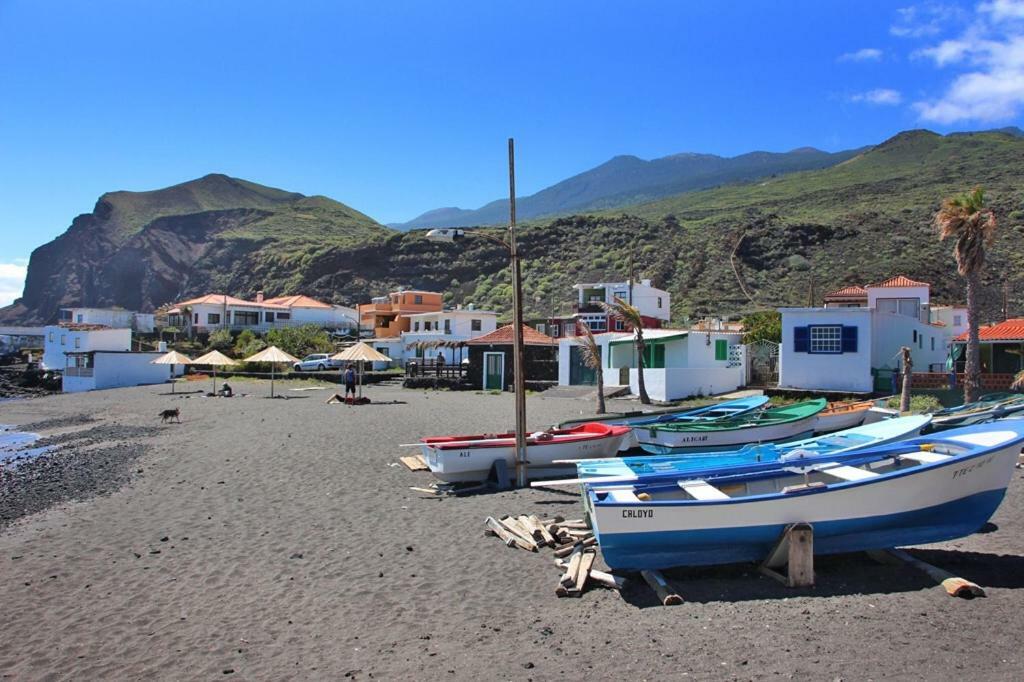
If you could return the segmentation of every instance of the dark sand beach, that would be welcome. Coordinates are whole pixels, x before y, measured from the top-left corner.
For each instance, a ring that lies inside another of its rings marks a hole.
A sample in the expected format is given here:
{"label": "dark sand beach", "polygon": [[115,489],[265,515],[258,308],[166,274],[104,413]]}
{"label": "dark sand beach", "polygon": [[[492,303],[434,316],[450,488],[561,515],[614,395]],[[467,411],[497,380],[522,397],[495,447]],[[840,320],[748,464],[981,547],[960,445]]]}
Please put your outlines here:
{"label": "dark sand beach", "polygon": [[[537,490],[434,499],[410,491],[431,479],[395,463],[409,451],[395,447],[427,434],[496,431],[512,423],[512,396],[367,388],[378,404],[355,408],[323,404],[329,392],[279,390],[291,399],[268,400],[268,386],[245,382],[235,388],[251,396],[224,400],[169,395],[164,385],[0,402],[0,422],[40,432],[40,444],[58,447],[44,460],[23,464],[0,481],[0,582],[3,586],[3,617],[0,621],[0,676],[4,679],[534,679],[1020,679],[1024,674],[1024,491],[1019,471],[989,533],[914,551],[917,555],[984,585],[989,597],[970,601],[950,598],[927,578],[909,569],[877,565],[861,554],[818,559],[816,588],[789,590],[746,566],[671,572],[685,604],[661,608],[648,588],[636,581],[621,594],[598,588],[577,599],[555,599],[558,572],[549,556],[508,549],[482,532],[484,517],[509,513],[580,516],[575,496]],[[534,395],[527,402],[531,429],[591,411],[591,403]],[[160,424],[159,411],[180,407],[182,424]]]}

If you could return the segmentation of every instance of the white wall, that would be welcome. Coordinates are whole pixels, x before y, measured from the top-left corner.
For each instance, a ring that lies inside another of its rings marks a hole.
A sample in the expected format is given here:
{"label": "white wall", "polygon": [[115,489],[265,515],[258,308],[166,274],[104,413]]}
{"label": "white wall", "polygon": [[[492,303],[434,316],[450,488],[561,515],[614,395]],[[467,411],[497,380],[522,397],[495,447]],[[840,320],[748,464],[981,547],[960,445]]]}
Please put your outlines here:
{"label": "white wall", "polygon": [[[717,340],[725,340],[729,347],[740,344],[743,335],[738,332],[732,332],[691,330],[688,337],[686,362],[677,366],[699,367],[727,367],[729,363],[727,353],[726,360],[720,361],[715,359],[715,348]],[[676,366],[666,363],[666,366]]]}
{"label": "white wall", "polygon": [[951,337],[951,328],[926,324],[902,315],[873,311],[873,331],[872,366],[876,368],[888,368],[895,369],[899,367],[897,356],[901,351],[902,346],[910,347],[914,372],[929,372],[931,365],[944,365],[948,354],[948,348]]}
{"label": "white wall", "polygon": [[290,309],[291,317],[290,321],[293,325],[308,324],[316,324],[333,329],[340,329],[355,328],[358,315],[355,309],[342,306],[332,306],[328,308],[294,306]]}
{"label": "white wall", "polygon": [[[780,347],[779,370],[779,387],[859,392],[869,392],[873,389],[872,366],[872,310],[865,308],[782,308],[782,341]],[[795,353],[793,349],[794,328],[808,325],[842,325],[858,327],[858,349],[856,353],[828,354]],[[909,322],[913,322],[913,318],[904,318]]]}
{"label": "white wall", "polygon": [[931,309],[931,321],[943,323],[948,329],[950,337],[955,337],[968,331],[967,314],[967,309],[964,307],[950,306],[940,306]]}
{"label": "white wall", "polygon": [[[155,352],[127,353],[112,353],[96,352],[93,357],[93,377],[80,377],[64,376],[62,382],[64,392],[78,392],[90,390],[163,383],[169,379],[171,370],[169,365],[155,365],[151,363],[162,354]],[[176,375],[179,368],[175,365]]]}
{"label": "white wall", "polygon": [[926,286],[900,287],[870,287],[865,287],[868,295],[868,308],[877,308],[876,302],[878,298],[918,298],[923,306],[930,304],[930,287]]}
{"label": "white wall", "polygon": [[50,325],[45,328],[44,351],[42,362],[43,368],[62,370],[66,364],[65,352],[81,352],[95,350],[104,350],[125,351],[130,350],[132,332],[130,328],[105,329],[85,331],[76,331],[57,325]]}
{"label": "white wall", "polygon": [[[651,399],[661,401],[671,401],[699,395],[708,396],[734,391],[743,384],[743,374],[742,365],[733,367],[705,367],[701,368],[675,367],[660,369],[644,369],[645,387]],[[630,391],[635,395],[639,394],[638,369],[630,369]]]}

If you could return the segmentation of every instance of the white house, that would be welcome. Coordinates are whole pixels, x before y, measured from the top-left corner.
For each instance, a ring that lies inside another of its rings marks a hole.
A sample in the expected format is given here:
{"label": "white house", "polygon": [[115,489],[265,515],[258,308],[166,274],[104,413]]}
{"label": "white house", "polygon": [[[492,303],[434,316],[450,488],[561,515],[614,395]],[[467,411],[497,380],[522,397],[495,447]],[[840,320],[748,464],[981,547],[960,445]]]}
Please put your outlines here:
{"label": "white house", "polygon": [[650,279],[643,279],[638,282],[616,282],[582,283],[575,284],[573,288],[577,291],[576,320],[586,324],[596,333],[610,331],[623,330],[621,325],[616,329],[616,323],[600,305],[600,303],[613,303],[616,298],[626,301],[638,309],[645,322],[645,326],[659,327],[670,319],[670,297],[669,292],[653,287]]}
{"label": "white house", "polygon": [[109,328],[101,325],[70,323],[63,325],[48,325],[44,331],[44,348],[42,360],[42,369],[63,371],[67,364],[66,353],[100,350],[109,351],[129,351],[131,347],[132,330],[128,328]]}
{"label": "white house", "polygon": [[178,303],[167,312],[169,325],[184,329],[190,328],[196,333],[207,333],[225,328],[235,331],[248,329],[257,332],[264,332],[270,329],[307,324],[315,324],[331,329],[353,329],[356,325],[357,316],[355,310],[347,307],[330,305],[302,295],[282,297],[264,300],[262,292],[258,292],[255,301],[248,301],[223,294],[210,294]]}
{"label": "white house", "polygon": [[[68,364],[63,371],[62,388],[64,392],[69,393],[111,388],[163,383],[170,377],[172,370],[171,365],[155,365],[151,362],[164,354],[160,352],[141,352],[98,350],[82,352],[72,352],[67,355]],[[177,365],[172,367],[175,375],[179,375],[185,370],[183,366]]]}
{"label": "white house", "polygon": [[779,387],[868,393],[874,391],[876,370],[895,370],[899,368],[899,358],[902,346],[910,347],[915,372],[942,371],[955,330],[960,328],[956,316],[966,317],[961,308],[943,307],[934,312],[930,304],[930,286],[899,275],[879,284],[863,287],[862,306],[851,300],[845,305],[836,304],[836,297],[849,296],[853,286],[826,296],[826,308],[779,308],[782,318],[782,336],[779,361]]}
{"label": "white house", "polygon": [[[478,310],[470,306],[446,310],[405,315],[409,319],[410,330],[401,333],[401,358],[407,360],[417,358],[436,359],[439,354],[443,354],[447,363],[460,362],[459,349],[449,348],[429,348],[424,346],[434,342],[450,342],[467,341],[495,331],[497,327],[497,312]],[[425,344],[417,347],[409,347],[421,342]],[[373,343],[378,346],[381,339],[376,339]],[[394,359],[399,359],[392,355],[388,355]],[[460,357],[465,358],[465,352]]]}
{"label": "white house", "polygon": [[[699,395],[712,395],[736,390],[745,383],[741,332],[733,330],[685,329],[649,329],[644,332],[645,347],[644,370],[645,387],[653,400],[668,401]],[[601,348],[605,386],[629,385],[631,394],[639,394],[637,362],[634,335],[630,333],[607,333],[594,336]],[[563,338],[559,342],[559,385],[589,384],[594,382],[593,372],[583,364],[579,346],[580,338]]]}
{"label": "white house", "polygon": [[154,331],[154,315],[150,313],[140,313],[120,308],[106,308],[75,307],[71,308],[61,308],[59,315],[59,323],[66,323],[100,325],[113,328],[128,328],[145,333],[150,333]]}

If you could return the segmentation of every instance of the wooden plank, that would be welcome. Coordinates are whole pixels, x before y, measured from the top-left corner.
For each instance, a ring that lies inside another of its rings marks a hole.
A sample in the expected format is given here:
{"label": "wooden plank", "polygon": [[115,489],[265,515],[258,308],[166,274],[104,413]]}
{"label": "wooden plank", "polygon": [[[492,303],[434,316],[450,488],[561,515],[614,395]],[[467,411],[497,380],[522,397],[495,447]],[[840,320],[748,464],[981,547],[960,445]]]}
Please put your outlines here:
{"label": "wooden plank", "polygon": [[485,524],[488,530],[496,535],[509,547],[516,545],[516,538],[511,534],[500,524],[492,517],[487,517],[485,520]]}
{"label": "wooden plank", "polygon": [[983,588],[972,582],[957,576],[943,569],[923,561],[902,550],[896,549],[887,549],[884,553],[897,560],[922,571],[942,586],[950,596],[970,599],[976,597],[983,597],[987,596]]}
{"label": "wooden plank", "polygon": [[[589,580],[592,580],[612,589],[620,590],[624,588],[627,582],[626,578],[596,569],[591,568],[589,574]],[[567,566],[567,562],[563,559],[555,559],[555,565],[564,570]]]}
{"label": "wooden plank", "polygon": [[518,523],[510,517],[497,520],[503,527],[520,541],[516,543],[525,549],[535,552],[539,550],[536,542],[533,538],[531,534],[522,529]]}
{"label": "wooden plank", "polygon": [[597,541],[596,537],[591,536],[571,546],[566,546],[555,550],[555,557],[566,557],[571,554],[575,547],[582,545],[584,547],[589,547],[595,545]]}
{"label": "wooden plank", "polygon": [[612,483],[622,483],[636,481],[637,477],[634,475],[621,475],[617,476],[605,476],[585,477],[532,481],[529,486],[539,488],[557,486],[571,486],[585,484],[590,484],[594,485]]}
{"label": "wooden plank", "polygon": [[574,591],[581,594],[584,590],[597,553],[593,551],[586,551],[582,553],[580,563],[575,578],[574,589],[569,591]]}
{"label": "wooden plank", "polygon": [[530,515],[529,517],[534,526],[540,530],[543,540],[550,546],[554,547],[557,543],[554,536],[550,533],[547,527],[534,515]]}
{"label": "wooden plank", "polygon": [[680,488],[697,500],[711,501],[712,500],[725,500],[730,499],[729,496],[713,486],[702,480],[691,480],[687,481],[678,481],[677,484]]}
{"label": "wooden plank", "polygon": [[[790,587],[808,587],[814,585],[813,555],[813,529],[810,524],[798,523],[787,527],[780,536],[772,550],[759,567],[760,572]],[[788,568],[785,575],[775,570],[784,565]]]}
{"label": "wooden plank", "polygon": [[421,454],[410,456],[404,456],[399,458],[400,462],[404,465],[411,471],[424,471],[429,470],[429,467]]}
{"label": "wooden plank", "polygon": [[948,455],[937,453],[920,451],[922,452],[908,453],[897,455],[901,459],[907,459],[919,462],[925,464],[943,461],[952,458]]}
{"label": "wooden plank", "polygon": [[654,591],[658,597],[660,602],[665,606],[682,604],[683,600],[674,590],[659,570],[642,570],[641,575],[648,584]]}
{"label": "wooden plank", "polygon": [[826,474],[845,481],[861,481],[879,476],[878,473],[851,466],[843,465],[837,465],[819,469],[820,473]]}

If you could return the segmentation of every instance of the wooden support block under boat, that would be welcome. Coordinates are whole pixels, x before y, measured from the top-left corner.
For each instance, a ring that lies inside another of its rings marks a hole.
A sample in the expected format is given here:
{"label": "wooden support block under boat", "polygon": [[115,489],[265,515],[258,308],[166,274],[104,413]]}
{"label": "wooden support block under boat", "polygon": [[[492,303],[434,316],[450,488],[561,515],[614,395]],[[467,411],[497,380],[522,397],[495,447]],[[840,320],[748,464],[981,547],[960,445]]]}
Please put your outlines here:
{"label": "wooden support block under boat", "polygon": [[[589,579],[599,583],[611,589],[620,590],[624,588],[627,581],[625,577],[619,576],[596,569],[591,568],[589,572]],[[556,559],[554,563],[559,568],[564,570],[567,566],[567,562],[563,559]]]}
{"label": "wooden support block under boat", "polygon": [[505,528],[505,530],[517,539],[516,544],[523,548],[535,552],[539,550],[536,541],[533,539],[532,534],[524,530],[515,520],[510,517],[506,517],[497,521],[498,524]]}
{"label": "wooden support block under boat", "polygon": [[487,517],[485,520],[485,524],[488,530],[499,538],[509,547],[511,547],[517,544],[515,536],[508,532],[506,528],[500,524],[492,517]]}
{"label": "wooden support block under boat", "polygon": [[675,593],[673,589],[660,571],[654,570],[642,570],[641,575],[648,584],[654,591],[664,606],[677,605],[684,603],[682,597]]}
{"label": "wooden support block under boat", "polygon": [[[790,587],[812,587],[814,583],[813,540],[813,527],[806,523],[797,523],[789,526],[784,530],[776,544],[759,568],[762,573]],[[784,565],[787,567],[786,576],[774,570]]]}
{"label": "wooden support block under boat", "polygon": [[404,456],[399,458],[400,462],[404,465],[411,471],[424,471],[429,470],[429,467],[421,454],[411,456]]}
{"label": "wooden support block under boat", "polygon": [[972,582],[957,576],[943,569],[927,563],[900,549],[888,549],[884,550],[874,550],[867,552],[870,557],[879,562],[891,565],[907,565],[923,572],[943,587],[950,596],[968,599],[987,596],[983,588]]}
{"label": "wooden support block under boat", "polygon": [[567,545],[555,550],[555,557],[568,557],[576,546],[581,545],[585,547],[589,547],[595,545],[597,541],[596,537],[591,536],[573,545]]}
{"label": "wooden support block under boat", "polygon": [[550,532],[546,526],[534,515],[530,515],[529,518],[534,527],[539,530],[544,541],[550,546],[554,547],[557,543],[554,536]]}
{"label": "wooden support block under boat", "polygon": [[597,553],[592,550],[589,550],[582,553],[580,562],[575,579],[574,587],[570,590],[570,594],[574,594],[574,596],[580,596],[584,590]]}

